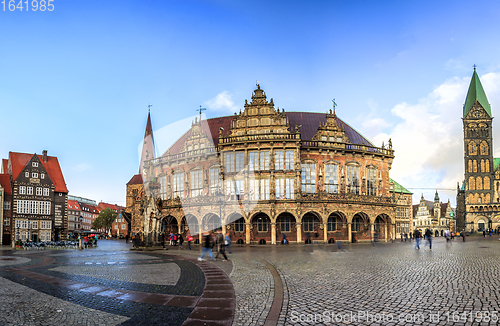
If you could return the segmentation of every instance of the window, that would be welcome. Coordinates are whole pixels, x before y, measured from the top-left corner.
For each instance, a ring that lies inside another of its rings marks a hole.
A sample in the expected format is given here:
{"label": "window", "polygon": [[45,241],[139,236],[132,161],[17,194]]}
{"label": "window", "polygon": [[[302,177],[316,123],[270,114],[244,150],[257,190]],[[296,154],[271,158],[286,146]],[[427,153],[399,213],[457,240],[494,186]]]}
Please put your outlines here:
{"label": "window", "polygon": [[287,170],[293,170],[294,168],[294,151],[292,150],[286,150],[285,153],[285,162],[284,169]]}
{"label": "window", "polygon": [[45,201],[40,201],[39,204],[39,209],[40,213],[38,214],[45,215],[50,215],[51,213],[51,202]]}
{"label": "window", "polygon": [[203,187],[203,170],[197,170],[191,172],[191,197],[201,196],[202,195]]}
{"label": "window", "polygon": [[124,224],[122,224],[121,227],[122,230],[125,230],[126,225]]}
{"label": "window", "polygon": [[32,221],[31,224],[31,228],[34,229],[38,229],[38,221]]}
{"label": "window", "polygon": [[327,232],[332,232],[337,230],[338,229],[339,221],[337,217],[335,216],[331,216],[328,218],[327,225]]}
{"label": "window", "polygon": [[338,174],[338,165],[336,164],[325,164],[325,191],[329,193],[338,193],[339,191]]}
{"label": "window", "polygon": [[29,177],[29,172],[25,172],[25,177]]}
{"label": "window", "polygon": [[36,194],[37,196],[41,196],[42,194],[42,188],[41,187],[37,187],[36,190]]}
{"label": "window", "polygon": [[249,157],[249,161],[248,166],[249,164],[249,170],[252,171],[259,170],[259,158],[258,153],[257,151],[253,151],[248,153]]}
{"label": "window", "polygon": [[284,168],[284,151],[282,150],[276,150],[275,153],[274,157],[275,159],[275,170],[283,170]]}
{"label": "window", "polygon": [[27,189],[27,195],[33,195],[33,188],[32,186],[28,186]]}
{"label": "window", "polygon": [[118,229],[118,225],[116,223],[114,226],[115,229]]}
{"label": "window", "polygon": [[248,180],[249,184],[249,199],[252,200],[259,200],[259,193],[260,195],[259,188],[259,180],[257,179],[250,179]]}
{"label": "window", "polygon": [[291,228],[291,224],[290,217],[288,216],[281,216],[280,219],[280,228],[281,232],[290,232]]}
{"label": "window", "polygon": [[360,217],[357,216],[353,218],[351,226],[351,231],[355,232],[359,232],[360,230],[360,224],[361,222]]}
{"label": "window", "polygon": [[242,170],[243,170],[244,164],[244,152],[236,152],[232,153],[226,153],[225,156],[225,170],[227,173],[238,172]]}
{"label": "window", "polygon": [[283,179],[276,179],[275,182],[275,187],[276,199],[294,199],[294,178],[285,178]]}
{"label": "window", "polygon": [[38,167],[38,162],[32,162],[32,166],[34,167]]}
{"label": "window", "polygon": [[11,203],[8,201],[4,201],[4,205],[2,206],[4,206],[4,210],[6,210],[6,211],[11,209]]}
{"label": "window", "polygon": [[268,230],[268,223],[267,218],[261,217],[259,217],[257,221],[258,232],[267,232]]}
{"label": "window", "polygon": [[32,174],[33,179],[34,178],[38,178],[38,173],[34,172]]}
{"label": "window", "polygon": [[269,151],[261,151],[260,154],[260,167],[259,165],[260,170],[269,170]]}
{"label": "window", "polygon": [[4,219],[4,223],[3,221],[4,225],[5,226],[9,226],[10,224],[10,219]]}
{"label": "window", "polygon": [[30,214],[39,214],[39,203],[41,202],[35,201],[30,201]]}
{"label": "window", "polygon": [[19,194],[23,195],[26,194],[26,186],[20,186],[19,189]]}
{"label": "window", "polygon": [[222,181],[221,183],[220,169],[218,168],[213,168],[209,170],[210,176],[210,193],[212,194],[216,194],[220,192],[221,192],[221,187]]}
{"label": "window", "polygon": [[304,163],[306,164],[302,164],[302,192],[305,193],[314,193],[316,192],[316,188],[315,184],[316,180],[315,171],[315,164],[313,163]]}
{"label": "window", "polygon": [[26,229],[28,226],[28,221],[26,220],[22,220],[21,223],[21,228]]}
{"label": "window", "polygon": [[160,197],[163,201],[164,200],[167,198],[167,185],[166,176],[162,176],[158,179],[160,179]]}
{"label": "window", "polygon": [[314,217],[310,216],[305,216],[303,220],[304,232],[314,232]]}
{"label": "window", "polygon": [[244,188],[244,180],[227,180],[226,183],[226,192],[227,200],[236,200],[242,198],[243,198],[243,194],[245,193]]}
{"label": "window", "polygon": [[251,151],[253,152],[249,152],[249,169],[254,171],[259,170],[269,170],[269,151]]}
{"label": "window", "polygon": [[43,179],[45,178],[45,174],[43,173],[41,173],[40,178]]}
{"label": "window", "polygon": [[241,219],[236,220],[234,224],[235,228],[235,232],[244,232],[245,230],[245,225],[244,218],[239,218]]}
{"label": "window", "polygon": [[359,194],[359,189],[360,185],[359,178],[359,166],[355,165],[348,165],[347,168],[347,180],[346,184],[348,193],[352,193]]}
{"label": "window", "polygon": [[377,171],[374,167],[370,167],[368,168],[367,169],[367,175],[366,179],[367,185],[367,195],[372,196],[376,195],[377,191],[377,183],[376,179]]}
{"label": "window", "polygon": [[15,222],[15,228],[18,229],[21,227],[21,220],[16,219]]}
{"label": "window", "polygon": [[17,200],[16,202],[17,206],[16,213],[21,214],[28,214],[29,212],[29,201],[27,200]]}
{"label": "window", "polygon": [[182,198],[184,197],[183,180],[183,173],[173,174],[173,194],[174,198],[177,197]]}
{"label": "window", "polygon": [[269,200],[270,191],[269,188],[269,179],[260,179],[260,200]]}

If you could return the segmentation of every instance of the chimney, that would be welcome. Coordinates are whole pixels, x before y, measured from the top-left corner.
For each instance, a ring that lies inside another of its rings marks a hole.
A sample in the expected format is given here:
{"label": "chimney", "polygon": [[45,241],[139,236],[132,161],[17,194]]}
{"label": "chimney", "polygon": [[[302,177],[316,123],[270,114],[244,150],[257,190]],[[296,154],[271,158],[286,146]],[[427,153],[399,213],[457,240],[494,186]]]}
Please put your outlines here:
{"label": "chimney", "polygon": [[43,158],[42,159],[44,163],[47,163],[48,161],[47,150],[43,150],[42,153]]}

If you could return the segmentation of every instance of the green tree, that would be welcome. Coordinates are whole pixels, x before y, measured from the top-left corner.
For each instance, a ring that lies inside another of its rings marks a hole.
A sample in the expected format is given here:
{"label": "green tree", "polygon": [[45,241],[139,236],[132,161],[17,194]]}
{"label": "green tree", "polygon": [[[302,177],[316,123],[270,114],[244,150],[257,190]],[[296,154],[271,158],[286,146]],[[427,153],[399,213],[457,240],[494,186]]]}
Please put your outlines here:
{"label": "green tree", "polygon": [[117,213],[109,208],[105,208],[105,209],[101,211],[99,215],[94,221],[91,226],[95,229],[107,228],[111,228],[112,224],[116,218],[117,214]]}

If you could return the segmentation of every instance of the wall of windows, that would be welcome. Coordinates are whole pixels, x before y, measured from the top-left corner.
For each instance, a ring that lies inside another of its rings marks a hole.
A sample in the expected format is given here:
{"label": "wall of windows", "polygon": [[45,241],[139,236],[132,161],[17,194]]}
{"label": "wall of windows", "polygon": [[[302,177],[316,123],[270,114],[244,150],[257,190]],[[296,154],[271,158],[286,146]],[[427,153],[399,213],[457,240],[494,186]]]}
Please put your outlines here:
{"label": "wall of windows", "polygon": [[275,179],[275,187],[276,199],[294,199],[294,178],[277,178],[279,179]]}
{"label": "wall of windows", "polygon": [[325,191],[329,193],[338,193],[339,191],[339,182],[338,171],[339,169],[337,164],[325,164]]}
{"label": "wall of windows", "polygon": [[233,153],[225,153],[225,161],[224,159],[225,167],[225,171],[226,173],[239,172],[243,170],[244,168],[244,152],[235,152]]}
{"label": "wall of windows", "polygon": [[294,169],[294,151],[292,150],[277,150],[274,152],[275,164],[275,170],[290,170]]}
{"label": "wall of windows", "polygon": [[346,185],[347,189],[346,189],[348,193],[352,193],[359,194],[360,186],[359,170],[359,166],[357,165],[347,165],[346,170],[347,173],[346,178],[347,176]]}
{"label": "wall of windows", "polygon": [[201,196],[202,195],[203,187],[203,170],[197,170],[195,171],[191,171],[191,197]]}
{"label": "wall of windows", "polygon": [[303,164],[302,165],[302,192],[305,193],[315,193],[316,191],[316,171],[315,164],[313,163],[305,163]]}
{"label": "wall of windows", "polygon": [[248,154],[249,161],[248,166],[249,164],[249,169],[254,171],[261,170],[269,170],[269,151],[250,151]]}

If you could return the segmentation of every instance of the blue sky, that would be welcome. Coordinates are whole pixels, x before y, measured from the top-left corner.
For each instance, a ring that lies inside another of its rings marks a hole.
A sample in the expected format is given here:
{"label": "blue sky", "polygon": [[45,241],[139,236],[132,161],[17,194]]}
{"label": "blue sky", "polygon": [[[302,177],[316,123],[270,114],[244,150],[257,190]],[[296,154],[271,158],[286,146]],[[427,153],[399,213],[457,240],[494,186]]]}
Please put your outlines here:
{"label": "blue sky", "polygon": [[[498,41],[500,3],[492,1],[219,1],[130,1],[55,0],[53,12],[2,11],[0,4],[0,155],[6,159],[9,151],[40,153],[44,150],[59,158],[70,194],[124,205],[125,201],[125,184],[139,170],[138,146],[144,134],[149,102],[153,104],[151,115],[154,130],[193,116],[200,104],[207,108],[207,118],[230,114],[243,107],[244,100],[250,98],[257,80],[277,107],[290,111],[326,112],[336,98],[338,116],[379,145],[391,137],[396,151],[391,176],[414,193],[414,203],[422,193],[431,200],[435,191],[417,188],[454,189],[463,176],[461,113],[472,71],[472,64],[476,64],[494,114],[500,106],[500,45]],[[441,199],[455,201],[456,192],[442,190]],[[494,123],[494,146],[500,139],[500,127]],[[157,141],[160,150],[173,140],[159,137]]]}

